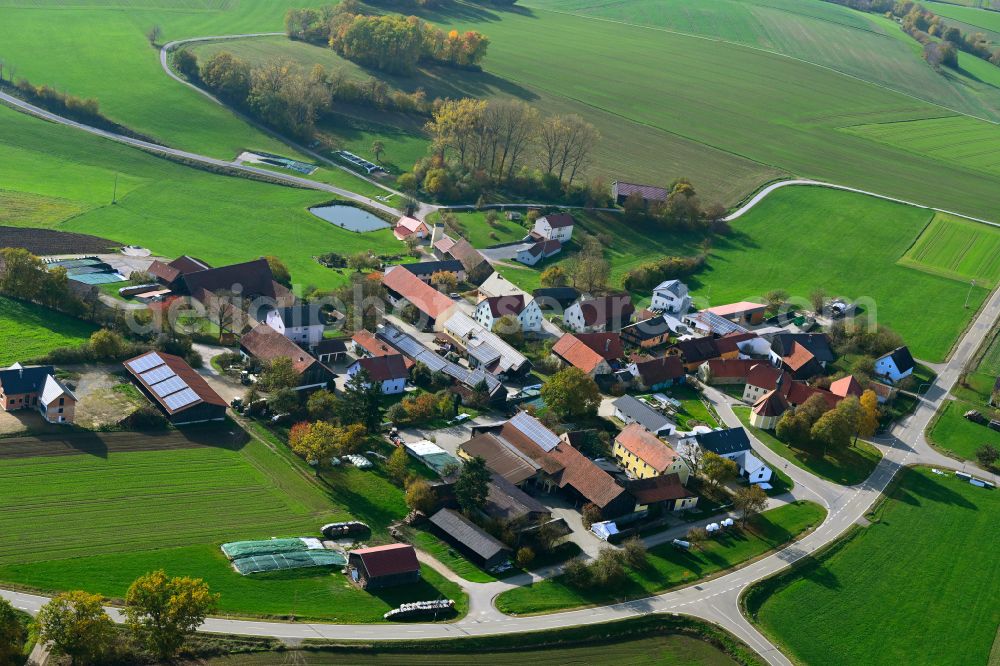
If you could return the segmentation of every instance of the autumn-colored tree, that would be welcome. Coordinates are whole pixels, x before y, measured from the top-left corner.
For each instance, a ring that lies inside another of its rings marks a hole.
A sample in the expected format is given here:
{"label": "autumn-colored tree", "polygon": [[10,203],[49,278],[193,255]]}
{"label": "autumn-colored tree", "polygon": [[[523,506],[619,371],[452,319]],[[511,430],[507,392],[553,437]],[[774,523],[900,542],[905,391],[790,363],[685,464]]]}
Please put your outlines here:
{"label": "autumn-colored tree", "polygon": [[308,461],[314,461],[320,464],[325,464],[332,456],[353,453],[363,448],[366,434],[365,428],[359,424],[355,424],[339,427],[329,422],[323,421],[318,421],[310,425],[296,424],[290,434],[289,444],[293,451]]}
{"label": "autumn-colored tree", "polygon": [[603,516],[600,507],[593,503],[587,503],[582,508],[581,512],[583,525],[588,530],[594,523],[599,522],[603,519]]}
{"label": "autumn-colored tree", "polygon": [[600,391],[594,379],[576,367],[568,367],[554,374],[543,385],[540,392],[541,397],[550,410],[561,418],[573,418],[595,415],[601,399]]}
{"label": "autumn-colored tree", "polygon": [[398,446],[389,457],[386,463],[386,473],[389,478],[398,485],[403,485],[409,473],[408,467],[409,457],[404,446]]}
{"label": "autumn-colored tree", "polygon": [[27,633],[11,603],[5,599],[0,598],[0,664],[12,664],[19,663],[23,658],[22,650],[25,642]]}
{"label": "autumn-colored tree", "polygon": [[564,269],[559,265],[551,265],[541,272],[540,278],[540,282],[543,287],[562,287],[567,284],[568,278]]}
{"label": "autumn-colored tree", "polygon": [[509,344],[517,347],[523,343],[524,337],[521,322],[516,316],[508,314],[501,317],[494,322],[493,331]]}
{"label": "autumn-colored tree", "polygon": [[202,64],[200,71],[200,77],[207,87],[224,99],[240,104],[245,101],[250,89],[250,68],[248,64],[227,51],[221,51]]}
{"label": "autumn-colored tree", "polygon": [[125,611],[126,625],[140,643],[149,647],[163,660],[174,657],[188,636],[192,634],[217,607],[220,595],[211,593],[208,584],[201,579],[186,577],[168,577],[162,569],[140,577],[133,582],[126,595]]}
{"label": "autumn-colored tree", "polygon": [[381,162],[381,156],[385,151],[385,144],[380,140],[375,140],[372,144],[371,151],[377,161]]}
{"label": "autumn-colored tree", "polygon": [[335,416],[338,403],[336,396],[331,391],[325,390],[318,390],[311,394],[308,399],[306,404],[307,412],[310,418],[316,420],[331,420]]}
{"label": "autumn-colored tree", "polygon": [[413,510],[428,514],[436,507],[437,499],[434,490],[426,480],[420,479],[414,479],[406,487],[405,499],[408,507]]}
{"label": "autumn-colored tree", "polygon": [[759,513],[765,509],[768,501],[766,493],[759,485],[754,484],[749,486],[739,489],[734,496],[734,507],[741,512],[741,522],[745,525],[750,517]]}
{"label": "autumn-colored tree", "polygon": [[283,261],[277,257],[272,255],[267,255],[264,258],[268,265],[275,281],[287,287],[291,287],[291,278],[289,270]]}
{"label": "autumn-colored tree", "polygon": [[126,344],[122,336],[117,332],[106,329],[101,329],[94,332],[89,339],[88,343],[91,353],[95,358],[109,360],[120,359]]}
{"label": "autumn-colored tree", "polygon": [[864,438],[869,438],[874,435],[879,425],[880,413],[877,396],[871,389],[864,391],[860,399],[860,406],[861,410],[858,429],[858,434]]}
{"label": "autumn-colored tree", "polygon": [[710,451],[706,451],[703,456],[702,461],[702,471],[706,478],[711,482],[713,486],[717,487],[736,477],[738,473],[738,467],[735,462],[727,458],[722,457]]}
{"label": "autumn-colored tree", "polygon": [[458,282],[456,275],[450,271],[437,271],[430,276],[431,284],[440,291],[448,293],[454,292],[457,288]]}
{"label": "autumn-colored tree", "polygon": [[[446,100],[435,108],[432,119],[425,128],[432,138],[434,149],[442,154],[453,153],[460,164],[466,166],[473,155],[474,149],[478,142],[482,140],[482,123],[487,105],[487,101],[468,98],[463,98],[458,100]],[[426,180],[431,174],[430,170],[425,179],[425,188],[427,184]]]}
{"label": "autumn-colored tree", "polygon": [[38,642],[49,644],[51,653],[57,656],[68,656],[73,664],[87,664],[96,662],[110,649],[115,639],[114,623],[104,610],[102,596],[81,591],[74,591],[56,595],[40,609],[35,621]]}
{"label": "autumn-colored tree", "polygon": [[570,185],[578,174],[589,162],[592,151],[600,139],[600,134],[595,127],[576,114],[564,116],[550,116],[540,123],[538,135],[542,151],[541,160],[546,173],[554,174],[561,181],[566,180]]}
{"label": "autumn-colored tree", "polygon": [[516,562],[518,567],[525,569],[531,565],[535,558],[534,550],[527,546],[523,546],[517,550],[516,557]]}

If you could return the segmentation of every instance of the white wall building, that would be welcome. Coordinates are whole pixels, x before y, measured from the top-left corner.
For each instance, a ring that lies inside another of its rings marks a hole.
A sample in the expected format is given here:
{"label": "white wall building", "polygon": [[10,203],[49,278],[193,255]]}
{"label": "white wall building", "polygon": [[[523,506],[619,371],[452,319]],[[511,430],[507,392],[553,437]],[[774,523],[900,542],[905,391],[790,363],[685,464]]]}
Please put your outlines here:
{"label": "white wall building", "polygon": [[690,309],[691,303],[687,285],[677,280],[667,280],[653,288],[650,309],[663,311],[674,314],[683,315]]}

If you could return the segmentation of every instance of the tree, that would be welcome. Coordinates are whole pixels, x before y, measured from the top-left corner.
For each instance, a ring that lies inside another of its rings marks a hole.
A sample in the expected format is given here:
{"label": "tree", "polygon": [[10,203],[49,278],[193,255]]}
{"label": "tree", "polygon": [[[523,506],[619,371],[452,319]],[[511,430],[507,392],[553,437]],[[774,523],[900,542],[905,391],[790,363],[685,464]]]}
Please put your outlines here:
{"label": "tree", "polygon": [[696,527],[689,529],[684,538],[691,544],[693,548],[700,548],[703,543],[708,539],[708,534],[706,529],[702,527]]}
{"label": "tree", "polygon": [[238,104],[245,102],[250,89],[250,67],[246,62],[225,51],[221,51],[215,55],[202,65],[200,71],[200,77],[207,87],[223,98]]}
{"label": "tree", "polygon": [[811,427],[805,415],[797,410],[787,410],[779,419],[775,429],[775,433],[777,438],[793,447],[802,448],[809,444],[810,430]]}
{"label": "tree", "polygon": [[648,552],[646,547],[642,540],[636,535],[625,540],[622,544],[622,551],[624,555],[625,562],[633,569],[640,569],[646,566],[648,562]]}
{"label": "tree", "polygon": [[610,588],[622,584],[626,577],[624,552],[614,548],[606,547],[600,550],[597,557],[589,567],[593,584],[603,588]]}
{"label": "tree", "polygon": [[408,507],[413,510],[421,512],[425,514],[430,514],[436,506],[437,502],[436,494],[431,486],[426,480],[420,479],[414,479],[406,487],[405,499]]}
{"label": "tree", "polygon": [[763,296],[768,307],[768,312],[778,312],[784,307],[789,297],[787,292],[782,289],[776,289],[768,292]]}
{"label": "tree", "polygon": [[19,663],[23,658],[22,649],[27,637],[27,633],[11,603],[5,599],[0,598],[0,664],[5,665]]}
{"label": "tree", "polygon": [[810,301],[815,313],[822,314],[823,312],[827,297],[826,291],[822,288],[815,288],[810,295]]}
{"label": "tree", "polygon": [[197,80],[199,75],[199,68],[197,56],[192,52],[186,49],[182,49],[174,52],[173,59],[174,66],[179,72],[190,80]]}
{"label": "tree", "polygon": [[535,559],[535,555],[534,550],[527,546],[523,546],[517,550],[516,559],[517,566],[523,569],[527,569]]}
{"label": "tree", "polygon": [[291,278],[289,270],[282,260],[272,254],[264,257],[272,273],[274,280],[280,284],[287,287],[291,287]]}
{"label": "tree", "polygon": [[381,162],[381,156],[385,151],[385,146],[383,142],[379,140],[373,142],[371,147],[371,151],[377,161]]}
{"label": "tree", "polygon": [[310,418],[316,420],[329,420],[334,418],[338,402],[336,396],[331,391],[325,390],[320,390],[311,394],[307,401],[307,412]]}
{"label": "tree", "polygon": [[106,329],[101,329],[94,332],[89,339],[89,348],[94,357],[100,359],[115,360],[122,356],[125,345],[125,341],[119,333]]}
{"label": "tree", "polygon": [[362,251],[349,256],[346,261],[348,267],[358,272],[362,272],[376,267],[378,262],[375,258],[371,256],[368,252]]}
{"label": "tree", "polygon": [[766,493],[759,485],[755,484],[739,489],[734,496],[734,507],[741,512],[741,522],[745,526],[749,518],[763,511],[766,507],[768,499]]}
{"label": "tree", "polygon": [[858,426],[858,433],[861,437],[868,438],[872,437],[875,433],[879,424],[880,412],[878,404],[877,395],[871,389],[864,391],[860,399],[860,414]]}
{"label": "tree", "polygon": [[552,265],[543,270],[540,276],[540,282],[543,287],[562,287],[566,285],[568,280],[565,270],[559,265]]}
{"label": "tree", "polygon": [[186,577],[168,577],[162,569],[140,577],[133,582],[126,595],[125,614],[126,626],[141,643],[152,648],[161,659],[170,659],[178,652],[188,635],[192,634],[217,607],[219,595],[210,593],[208,584],[201,579]]}
{"label": "tree", "polygon": [[163,33],[162,28],[159,24],[154,24],[147,30],[146,35],[147,39],[151,45],[156,45],[161,37]]}
{"label": "tree", "polygon": [[702,470],[704,474],[715,487],[717,487],[731,479],[736,477],[738,473],[738,467],[735,462],[727,458],[722,457],[710,451],[704,453],[702,461]]}
{"label": "tree", "polygon": [[859,399],[855,396],[848,396],[838,403],[835,410],[843,421],[843,426],[853,437],[855,443],[859,433],[861,424],[862,411]]}
{"label": "tree", "polygon": [[683,448],[682,458],[687,465],[691,475],[696,475],[702,470],[704,453],[700,446],[688,446]]}
{"label": "tree", "polygon": [[490,473],[483,458],[476,456],[464,464],[454,485],[454,491],[456,499],[464,512],[469,513],[482,508],[485,504],[488,493],[488,488],[490,480]]}
{"label": "tree", "polygon": [[432,285],[436,287],[440,291],[447,293],[451,293],[457,290],[458,282],[455,272],[447,271],[437,271],[431,275],[430,281]]}
{"label": "tree", "polygon": [[383,412],[381,401],[381,391],[377,384],[371,381],[366,371],[362,370],[349,379],[345,386],[344,393],[340,402],[339,416],[344,423],[356,423],[361,424],[370,432],[376,432],[381,424]]}
{"label": "tree", "polygon": [[390,479],[398,485],[403,485],[409,473],[408,466],[409,458],[405,448],[402,446],[398,446],[389,457],[386,463],[386,473]]}
{"label": "tree", "polygon": [[538,139],[542,152],[541,157],[542,165],[546,172],[555,175],[560,181],[567,180],[570,185],[580,170],[588,164],[594,147],[600,139],[600,135],[596,128],[576,114],[565,116],[551,116],[543,120],[539,126]]}
{"label": "tree", "polygon": [[35,621],[35,625],[39,642],[52,644],[50,650],[56,656],[68,656],[73,664],[85,664],[97,661],[111,646],[116,638],[114,624],[103,608],[103,596],[80,591],[74,591],[57,595],[41,608]]}
{"label": "tree", "polygon": [[584,525],[585,529],[590,529],[593,524],[602,520],[603,516],[601,509],[596,504],[590,503],[586,503],[582,508],[581,512],[583,525]]}
{"label": "tree", "polygon": [[278,357],[271,361],[261,374],[258,382],[261,388],[266,391],[278,391],[282,389],[294,389],[298,384],[299,380],[299,376],[294,367],[292,359],[288,357]]}
{"label": "tree", "polygon": [[514,315],[507,314],[499,318],[494,324],[493,331],[509,344],[516,347],[521,345],[524,341],[524,337],[520,320]]}
{"label": "tree", "polygon": [[850,444],[851,438],[855,432],[843,413],[835,409],[826,412],[811,426],[810,436],[813,441],[823,446],[824,453],[829,449],[846,449]]}
{"label": "tree", "polygon": [[986,443],[978,448],[975,453],[976,458],[980,465],[986,469],[991,469],[995,468],[1000,457],[1000,452],[994,444]]}
{"label": "tree", "polygon": [[275,414],[289,414],[299,409],[299,398],[297,392],[290,388],[281,388],[274,392],[268,401],[271,409]]}
{"label": "tree", "polygon": [[551,411],[561,418],[569,418],[591,416],[595,415],[601,399],[600,391],[594,379],[576,367],[568,367],[554,374],[542,386],[540,396]]}

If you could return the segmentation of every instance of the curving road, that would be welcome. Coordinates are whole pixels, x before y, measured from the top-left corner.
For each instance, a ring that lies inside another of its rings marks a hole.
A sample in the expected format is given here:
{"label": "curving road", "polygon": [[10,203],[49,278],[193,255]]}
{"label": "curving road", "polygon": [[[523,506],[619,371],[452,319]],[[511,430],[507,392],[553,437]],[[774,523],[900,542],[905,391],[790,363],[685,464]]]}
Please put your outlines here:
{"label": "curving road", "polygon": [[[212,618],[201,626],[202,631],[292,639],[319,638],[338,639],[399,640],[505,634],[591,624],[651,613],[682,613],[716,623],[736,635],[773,664],[790,664],[789,660],[740,614],[739,597],[747,587],[832,543],[864,515],[903,465],[924,464],[947,468],[964,468],[997,483],[996,476],[952,459],[931,448],[924,436],[925,428],[1000,315],[1000,291],[994,291],[965,334],[912,415],[876,443],[884,456],[869,479],[857,486],[843,487],[820,479],[791,464],[784,469],[796,483],[796,495],[820,502],[829,512],[823,523],[805,537],[773,554],[717,578],[652,597],[596,608],[527,617],[506,617],[492,606],[495,596],[511,586],[528,582],[527,576],[508,581],[485,584],[463,583],[470,596],[470,613],[452,624],[355,625],[288,623]],[[324,191],[389,212],[397,212],[385,204],[331,185],[187,152],[101,130],[57,115],[1,92],[0,101],[24,112],[150,152],[266,176],[297,186]],[[792,185],[814,185],[850,191],[926,208],[917,204],[853,188],[810,180],[789,180],[767,186],[727,219],[736,220],[777,188]],[[47,597],[0,589],[0,594],[22,610],[34,613],[47,601]],[[705,392],[728,425],[740,425],[726,396],[710,388]],[[785,461],[758,442],[757,450],[768,463],[784,467]],[[111,608],[112,617],[120,621],[120,611]]]}

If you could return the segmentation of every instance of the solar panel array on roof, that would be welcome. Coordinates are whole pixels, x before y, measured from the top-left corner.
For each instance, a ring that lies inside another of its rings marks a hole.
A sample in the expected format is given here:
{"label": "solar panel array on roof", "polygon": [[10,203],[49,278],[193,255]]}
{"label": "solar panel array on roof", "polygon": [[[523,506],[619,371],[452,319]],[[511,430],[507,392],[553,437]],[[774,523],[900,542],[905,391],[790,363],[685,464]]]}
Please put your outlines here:
{"label": "solar panel array on roof", "polygon": [[169,378],[175,376],[174,371],[169,367],[165,365],[161,365],[140,375],[140,378],[147,384],[151,385]]}
{"label": "solar panel array on roof", "polygon": [[188,386],[185,381],[179,377],[172,376],[167,379],[151,385],[150,386],[154,393],[161,398],[184,389]]}
{"label": "solar panel array on roof", "polygon": [[165,365],[163,360],[157,353],[153,352],[149,354],[133,360],[128,363],[130,369],[137,373],[143,373],[155,367]]}
{"label": "solar panel array on roof", "polygon": [[723,336],[733,333],[745,333],[749,331],[746,328],[712,312],[705,311],[701,311],[691,315],[691,319],[696,319],[709,328],[717,335]]}
{"label": "solar panel array on roof", "polygon": [[488,366],[499,361],[498,372],[505,372],[522,368],[527,361],[526,357],[505,342],[499,337],[463,313],[456,313],[445,324],[445,329],[464,344],[467,352],[483,366]]}
{"label": "solar panel array on roof", "polygon": [[416,362],[422,363],[433,371],[440,371],[471,388],[485,382],[488,392],[492,395],[503,385],[496,377],[485,372],[481,369],[471,370],[442,358],[424,346],[416,339],[402,332],[393,326],[388,324],[380,326],[376,335]]}
{"label": "solar panel array on roof", "polygon": [[201,399],[194,390],[185,385],[185,388],[164,398],[164,402],[170,409],[175,411],[181,408],[196,402]]}
{"label": "solar panel array on roof", "polygon": [[510,419],[509,423],[544,450],[548,452],[552,451],[560,442],[559,437],[554,433],[543,425],[536,419],[526,412],[520,412]]}

